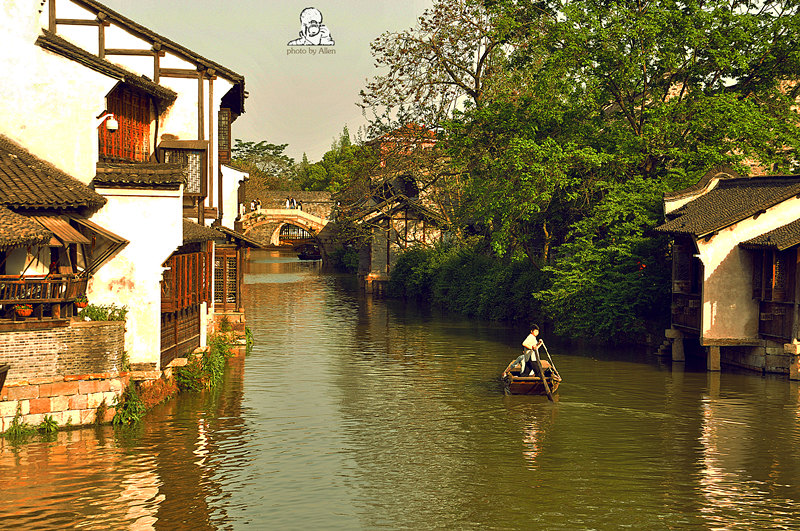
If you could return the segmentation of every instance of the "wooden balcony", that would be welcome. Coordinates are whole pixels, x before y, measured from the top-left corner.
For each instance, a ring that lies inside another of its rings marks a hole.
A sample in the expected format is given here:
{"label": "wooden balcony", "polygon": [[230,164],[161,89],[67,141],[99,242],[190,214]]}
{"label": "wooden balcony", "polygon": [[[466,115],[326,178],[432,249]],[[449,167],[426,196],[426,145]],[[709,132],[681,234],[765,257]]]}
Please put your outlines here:
{"label": "wooden balcony", "polygon": [[161,313],[180,311],[200,303],[210,301],[211,261],[209,253],[205,252],[172,255],[165,264],[168,269],[164,272],[161,283]]}
{"label": "wooden balcony", "polygon": [[[51,326],[66,325],[66,321],[73,315],[74,300],[79,296],[86,295],[87,279],[75,275],[55,274],[44,276],[36,276],[0,275],[0,330],[47,328]],[[16,304],[30,304],[33,309],[32,315],[25,318],[18,317],[14,309]]]}

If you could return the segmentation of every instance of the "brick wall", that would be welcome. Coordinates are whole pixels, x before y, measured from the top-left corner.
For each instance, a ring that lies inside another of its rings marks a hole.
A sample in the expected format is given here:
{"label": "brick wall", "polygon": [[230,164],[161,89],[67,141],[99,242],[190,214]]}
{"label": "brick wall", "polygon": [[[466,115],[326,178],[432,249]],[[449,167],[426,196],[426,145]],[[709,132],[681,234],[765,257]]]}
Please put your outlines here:
{"label": "brick wall", "polygon": [[[114,404],[130,380],[128,373],[106,373],[40,378],[27,382],[6,383],[0,394],[0,432],[7,430],[11,425],[18,411],[21,416],[21,421],[35,427],[43,421],[45,416],[49,416],[60,426],[83,426],[101,422],[110,422],[115,412]],[[98,411],[101,405],[106,406],[103,419],[97,419]]]}
{"label": "brick wall", "polygon": [[28,331],[0,332],[0,365],[8,363],[11,367],[6,381],[8,383],[75,374],[105,373],[119,371],[124,347],[124,321],[116,322],[76,322],[67,327]]}

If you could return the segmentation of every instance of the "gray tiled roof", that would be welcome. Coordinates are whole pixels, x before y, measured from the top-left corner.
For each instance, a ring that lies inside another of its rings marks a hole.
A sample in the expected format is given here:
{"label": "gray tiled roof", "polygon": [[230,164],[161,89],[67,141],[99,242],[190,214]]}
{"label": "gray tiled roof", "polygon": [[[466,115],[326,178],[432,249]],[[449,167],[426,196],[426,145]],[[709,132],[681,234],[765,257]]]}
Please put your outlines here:
{"label": "gray tiled roof", "polygon": [[13,212],[0,205],[0,251],[12,247],[42,244],[49,241],[53,234],[31,218]]}
{"label": "gray tiled roof", "polygon": [[771,176],[721,180],[716,188],[686,204],[669,215],[674,218],[654,229],[660,232],[690,234],[701,237],[761,212],[800,193],[800,176],[793,176]]}
{"label": "gray tiled roof", "polygon": [[91,183],[95,187],[126,188],[160,188],[177,189],[186,182],[186,166],[178,163],[120,163],[98,162],[96,176]]}
{"label": "gray tiled roof", "polygon": [[214,229],[183,218],[183,243],[185,244],[197,242],[216,240],[225,240],[225,235]]}
{"label": "gray tiled roof", "polygon": [[86,51],[63,38],[44,29],[42,34],[37,39],[36,44],[43,48],[68,58],[101,73],[121,80],[150,94],[159,100],[162,110],[172,104],[177,97],[177,93],[152,81],[146,77],[138,75]]}
{"label": "gray tiled roof", "polygon": [[236,241],[236,243],[245,247],[262,248],[262,244],[256,240],[245,235],[223,226],[216,227],[216,229],[228,237],[229,241],[231,239]]}
{"label": "gray tiled roof", "polygon": [[69,209],[76,210],[82,208],[96,210],[106,203],[106,199],[81,182],[33,155],[3,135],[0,135],[0,205],[18,209]]}
{"label": "gray tiled roof", "polygon": [[800,219],[778,228],[741,243],[741,247],[753,249],[766,248],[774,249],[781,251],[800,244]]}

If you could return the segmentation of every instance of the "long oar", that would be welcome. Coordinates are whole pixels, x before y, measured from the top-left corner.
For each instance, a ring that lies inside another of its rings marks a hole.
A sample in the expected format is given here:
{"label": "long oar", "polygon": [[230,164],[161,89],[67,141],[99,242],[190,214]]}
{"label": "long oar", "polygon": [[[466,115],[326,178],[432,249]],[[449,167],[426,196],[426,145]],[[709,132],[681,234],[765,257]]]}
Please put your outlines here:
{"label": "long oar", "polygon": [[556,376],[560,377],[560,375],[557,370],[554,363],[544,342],[542,342],[542,347],[543,347],[545,351],[552,368],[552,369]]}
{"label": "long oar", "polygon": [[537,365],[539,369],[539,375],[541,379],[548,398],[551,402],[555,402],[554,398],[546,379],[539,355],[537,349],[533,349],[534,358]]}

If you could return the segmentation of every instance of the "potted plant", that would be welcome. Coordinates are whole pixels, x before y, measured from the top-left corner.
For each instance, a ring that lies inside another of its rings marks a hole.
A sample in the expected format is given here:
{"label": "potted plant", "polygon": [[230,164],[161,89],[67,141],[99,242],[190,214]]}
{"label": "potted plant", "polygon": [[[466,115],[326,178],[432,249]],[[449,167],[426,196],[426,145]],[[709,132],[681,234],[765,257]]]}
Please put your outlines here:
{"label": "potted plant", "polygon": [[85,308],[88,304],[88,299],[85,295],[81,295],[75,298],[75,306],[78,308]]}
{"label": "potted plant", "polygon": [[33,308],[31,304],[15,304],[14,309],[17,315],[21,317],[27,317],[32,314]]}

